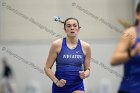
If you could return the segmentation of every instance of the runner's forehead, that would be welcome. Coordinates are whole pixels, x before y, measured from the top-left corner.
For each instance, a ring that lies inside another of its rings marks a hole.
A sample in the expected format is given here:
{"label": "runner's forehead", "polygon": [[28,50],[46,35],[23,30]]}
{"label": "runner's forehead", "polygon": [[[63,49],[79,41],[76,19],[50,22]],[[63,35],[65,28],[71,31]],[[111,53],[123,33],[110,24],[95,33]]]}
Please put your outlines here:
{"label": "runner's forehead", "polygon": [[66,24],[78,24],[76,20],[72,19],[71,19],[67,21]]}

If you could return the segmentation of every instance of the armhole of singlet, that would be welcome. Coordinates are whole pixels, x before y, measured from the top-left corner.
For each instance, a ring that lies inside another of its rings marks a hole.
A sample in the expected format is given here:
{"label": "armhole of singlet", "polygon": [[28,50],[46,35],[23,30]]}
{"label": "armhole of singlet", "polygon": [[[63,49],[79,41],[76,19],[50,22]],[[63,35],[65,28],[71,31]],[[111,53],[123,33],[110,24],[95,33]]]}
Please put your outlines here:
{"label": "armhole of singlet", "polygon": [[[134,28],[136,29],[134,29],[136,34],[136,38],[137,40],[138,34],[139,33],[140,33],[139,29],[136,25]],[[135,41],[135,42],[133,46],[130,48],[132,49],[136,46],[136,39]]]}
{"label": "armhole of singlet", "polygon": [[137,38],[140,37],[140,28],[137,27],[137,32],[136,30]]}
{"label": "armhole of singlet", "polygon": [[82,46],[81,41],[82,40],[78,39],[78,42],[80,46],[80,48],[84,57],[85,57]]}
{"label": "armhole of singlet", "polygon": [[136,25],[135,29],[136,33],[136,37],[138,37],[139,32],[140,34],[140,30]]}
{"label": "armhole of singlet", "polygon": [[61,54],[63,47],[64,49],[65,42],[65,38],[62,39],[62,40],[60,52],[57,54],[60,55]]}

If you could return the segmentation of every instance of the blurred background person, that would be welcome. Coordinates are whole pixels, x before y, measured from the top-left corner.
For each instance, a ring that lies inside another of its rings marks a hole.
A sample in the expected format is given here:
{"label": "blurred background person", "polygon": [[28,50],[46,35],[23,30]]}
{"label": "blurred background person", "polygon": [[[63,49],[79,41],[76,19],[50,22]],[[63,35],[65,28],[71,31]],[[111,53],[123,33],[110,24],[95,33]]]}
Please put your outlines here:
{"label": "blurred background person", "polygon": [[3,58],[2,60],[3,68],[2,79],[0,81],[0,93],[17,93],[16,85],[15,82],[12,68],[10,66],[8,63],[6,58]]}
{"label": "blurred background person", "polygon": [[136,21],[134,25],[135,26],[128,25],[130,24],[125,21],[119,20],[120,24],[122,24],[124,28],[127,28],[125,32],[122,35],[120,40],[114,53],[112,57],[111,64],[114,65],[124,64],[124,74],[123,79],[120,86],[118,93],[139,93],[140,91],[140,2],[139,2],[136,9]]}

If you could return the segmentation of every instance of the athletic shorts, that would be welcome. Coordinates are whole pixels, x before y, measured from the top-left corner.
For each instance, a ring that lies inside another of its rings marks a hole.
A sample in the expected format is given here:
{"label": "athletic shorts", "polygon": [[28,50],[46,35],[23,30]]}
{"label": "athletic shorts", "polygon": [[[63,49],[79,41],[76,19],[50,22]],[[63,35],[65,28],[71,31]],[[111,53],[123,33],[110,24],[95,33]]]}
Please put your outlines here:
{"label": "athletic shorts", "polygon": [[52,89],[52,93],[71,93],[77,90],[84,91],[84,86],[83,82],[79,82],[79,83],[71,85],[66,85],[63,87],[58,87],[53,83]]}

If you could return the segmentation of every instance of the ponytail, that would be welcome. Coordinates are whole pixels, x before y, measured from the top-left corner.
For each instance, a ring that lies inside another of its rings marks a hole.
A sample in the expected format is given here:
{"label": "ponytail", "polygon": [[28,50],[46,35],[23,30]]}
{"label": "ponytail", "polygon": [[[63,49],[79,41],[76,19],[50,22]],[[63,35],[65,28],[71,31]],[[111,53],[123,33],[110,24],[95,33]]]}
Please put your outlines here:
{"label": "ponytail", "polygon": [[128,28],[132,26],[132,24],[131,24],[127,21],[123,19],[120,19],[119,17],[118,22],[119,24],[123,26],[123,28],[126,28],[124,29]]}

